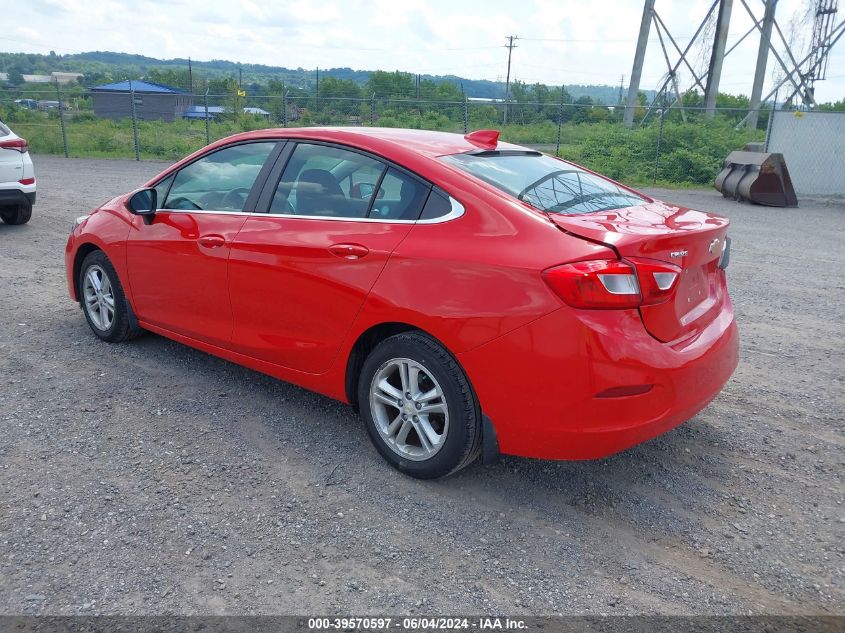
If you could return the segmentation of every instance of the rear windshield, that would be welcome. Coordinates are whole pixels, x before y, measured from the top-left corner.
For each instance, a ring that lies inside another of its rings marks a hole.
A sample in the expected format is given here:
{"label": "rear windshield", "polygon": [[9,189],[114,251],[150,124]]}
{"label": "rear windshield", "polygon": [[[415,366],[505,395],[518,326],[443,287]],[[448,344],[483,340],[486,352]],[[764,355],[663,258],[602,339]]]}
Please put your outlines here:
{"label": "rear windshield", "polygon": [[446,161],[542,211],[565,214],[580,214],[617,209],[642,204],[645,199],[604,179],[557,159],[537,153],[511,154],[492,153],[458,154],[441,157]]}

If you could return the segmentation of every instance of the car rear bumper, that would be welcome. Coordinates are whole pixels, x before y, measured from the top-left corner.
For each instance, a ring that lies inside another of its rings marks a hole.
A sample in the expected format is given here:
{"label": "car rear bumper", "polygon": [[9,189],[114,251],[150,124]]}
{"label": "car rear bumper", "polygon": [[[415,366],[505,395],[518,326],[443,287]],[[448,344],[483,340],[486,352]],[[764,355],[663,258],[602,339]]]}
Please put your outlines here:
{"label": "car rear bumper", "polygon": [[36,192],[33,184],[33,190],[29,191],[18,189],[0,189],[0,206],[6,206],[26,204],[31,206],[35,204],[36,198]]}
{"label": "car rear bumper", "polygon": [[[725,292],[723,307],[718,316],[692,339],[673,345],[659,342],[647,333],[636,310],[585,311],[563,308],[472,351],[457,355],[478,394],[483,412],[493,421],[501,453],[548,459],[594,459],[614,454],[665,432],[694,416],[717,395],[738,364],[738,334],[730,301]],[[622,392],[648,388],[646,392],[635,395],[617,395]]]}

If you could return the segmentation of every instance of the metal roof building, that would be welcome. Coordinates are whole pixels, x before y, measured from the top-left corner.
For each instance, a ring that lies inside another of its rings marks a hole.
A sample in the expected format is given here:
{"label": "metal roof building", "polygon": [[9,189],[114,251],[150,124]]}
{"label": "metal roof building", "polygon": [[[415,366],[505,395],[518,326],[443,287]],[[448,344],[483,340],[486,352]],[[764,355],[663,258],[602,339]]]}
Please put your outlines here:
{"label": "metal roof building", "polygon": [[206,109],[205,105],[192,105],[183,112],[182,118],[187,119],[196,119],[203,120],[207,118],[212,120],[218,118],[226,112],[225,108],[221,106],[210,106]]}
{"label": "metal roof building", "polygon": [[251,114],[256,116],[260,116],[266,118],[270,118],[270,112],[267,111],[259,107],[244,107],[242,111],[246,114]]}
{"label": "metal roof building", "polygon": [[100,117],[117,120],[132,117],[133,99],[137,119],[145,120],[161,119],[170,122],[180,117],[192,104],[192,95],[180,89],[151,82],[136,80],[128,80],[94,87],[91,90],[95,115]]}

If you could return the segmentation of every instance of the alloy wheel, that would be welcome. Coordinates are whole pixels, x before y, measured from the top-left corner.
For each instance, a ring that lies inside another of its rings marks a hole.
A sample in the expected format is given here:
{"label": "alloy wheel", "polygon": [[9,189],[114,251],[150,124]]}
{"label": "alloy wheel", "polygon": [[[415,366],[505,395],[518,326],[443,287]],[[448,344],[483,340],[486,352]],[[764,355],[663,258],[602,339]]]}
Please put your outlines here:
{"label": "alloy wheel", "polygon": [[415,461],[429,460],[442,448],[447,436],[449,424],[448,406],[441,386],[431,373],[422,364],[407,358],[396,358],[384,362],[374,376],[369,389],[369,402],[376,428],[385,444],[401,457]]}
{"label": "alloy wheel", "polygon": [[87,269],[83,282],[83,294],[85,309],[91,321],[96,328],[102,331],[107,331],[112,327],[115,317],[115,299],[111,281],[103,268],[98,265],[92,265]]}

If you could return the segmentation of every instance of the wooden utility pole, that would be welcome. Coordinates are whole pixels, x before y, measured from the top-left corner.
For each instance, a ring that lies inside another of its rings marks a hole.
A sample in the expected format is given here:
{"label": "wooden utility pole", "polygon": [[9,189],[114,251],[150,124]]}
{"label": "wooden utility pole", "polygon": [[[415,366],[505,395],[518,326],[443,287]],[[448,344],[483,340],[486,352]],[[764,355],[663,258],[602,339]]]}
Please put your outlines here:
{"label": "wooden utility pole", "polygon": [[503,120],[503,125],[507,124],[509,93],[510,76],[511,68],[512,51],[516,46],[513,41],[519,37],[512,35],[507,37],[509,43],[505,46],[508,48],[508,57],[506,81],[506,87]]}

